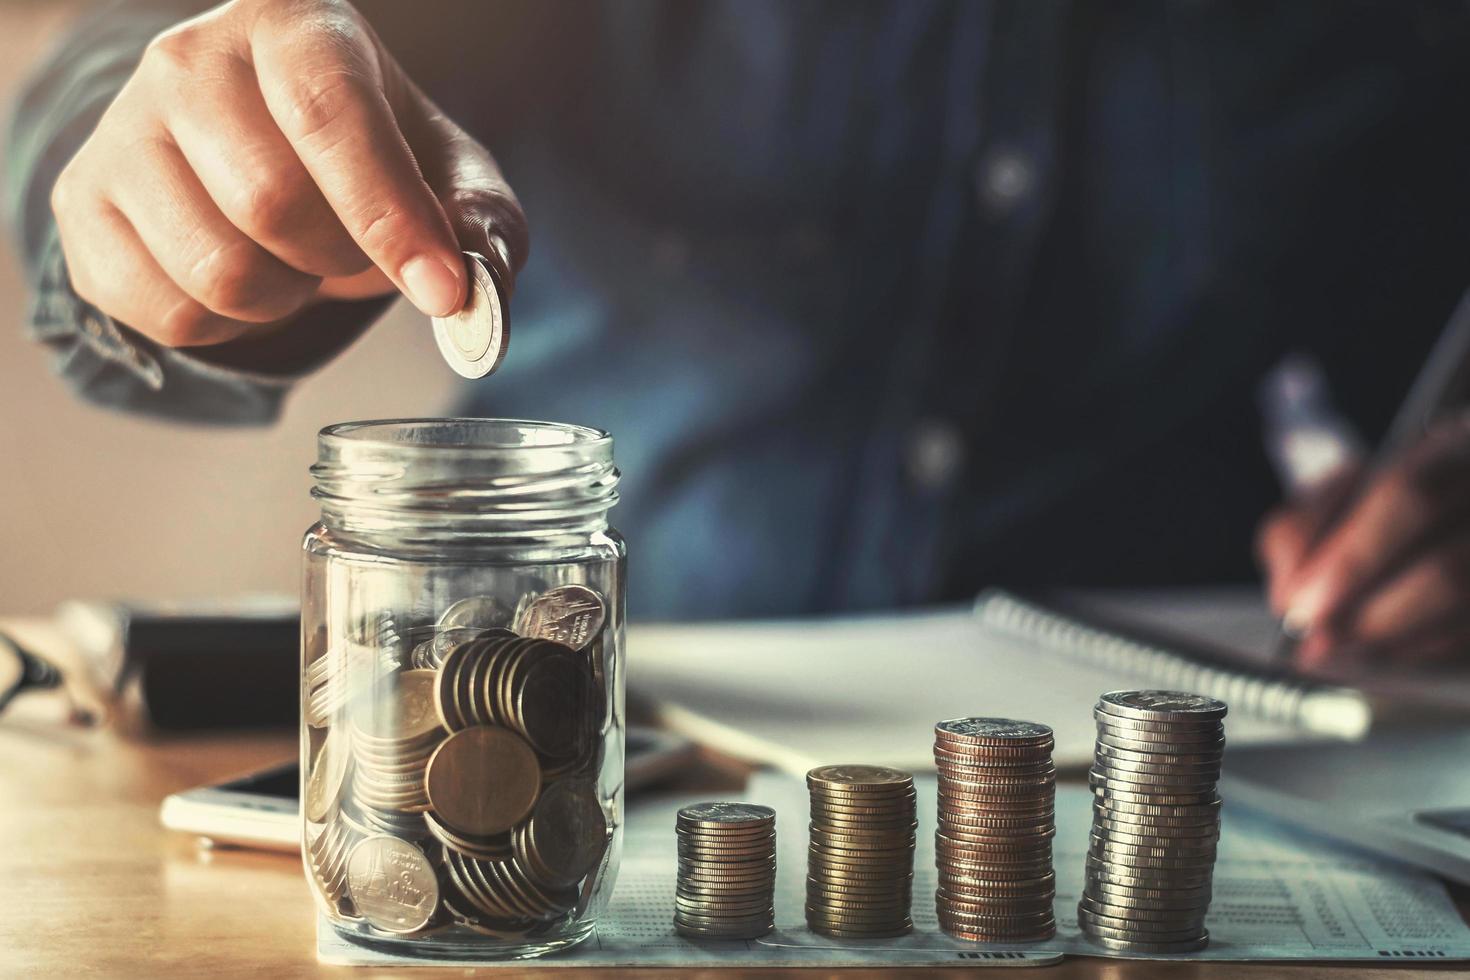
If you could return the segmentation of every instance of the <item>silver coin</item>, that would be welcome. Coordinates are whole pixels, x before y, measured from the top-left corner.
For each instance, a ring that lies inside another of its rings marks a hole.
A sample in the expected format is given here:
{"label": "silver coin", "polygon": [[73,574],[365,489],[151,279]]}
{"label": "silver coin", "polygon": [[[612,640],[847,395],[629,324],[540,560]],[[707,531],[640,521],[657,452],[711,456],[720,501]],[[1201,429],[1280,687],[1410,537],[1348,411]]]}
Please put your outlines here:
{"label": "silver coin", "polygon": [[474,252],[464,252],[470,287],[465,304],[459,312],[450,316],[432,318],[433,333],[441,355],[456,373],[468,379],[482,378],[495,370],[503,359],[509,344],[510,328],[507,303],[508,297],[500,285],[501,277],[486,257]]}
{"label": "silver coin", "polygon": [[607,608],[603,597],[596,590],[580,585],[565,585],[542,593],[517,610],[514,630],[522,636],[555,641],[580,651],[600,634],[607,617]]}
{"label": "silver coin", "polygon": [[992,740],[1001,743],[1034,743],[1053,738],[1053,729],[1043,724],[1009,719],[972,717],[941,721],[936,726],[936,731],[963,739]]}
{"label": "silver coin", "polygon": [[1115,939],[1110,937],[1095,935],[1088,935],[1091,941],[1105,948],[1120,952],[1153,955],[1180,954],[1199,951],[1207,948],[1210,939],[1206,930],[1202,935],[1195,939],[1183,942],[1167,943],[1160,943]]}
{"label": "silver coin", "polygon": [[1225,703],[1213,698],[1188,692],[1153,690],[1113,691],[1101,695],[1097,707],[1103,712],[1130,719],[1165,721],[1201,721],[1223,719],[1228,709]]}
{"label": "silver coin", "polygon": [[741,828],[762,827],[775,818],[775,810],[762,805],[739,802],[713,801],[686,806],[680,809],[677,819],[679,823],[702,827]]}
{"label": "silver coin", "polygon": [[[449,653],[455,646],[486,634],[489,630],[479,627],[462,626],[444,628],[431,638],[423,641],[416,646],[411,655],[411,661],[414,667],[421,668],[436,669],[442,666]],[[498,630],[508,635],[509,630]]]}
{"label": "silver coin", "polygon": [[1119,903],[1095,894],[1089,888],[1081,897],[1079,904],[1095,914],[1125,919],[1135,918],[1146,921],[1179,923],[1193,921],[1202,921],[1207,913],[1211,898],[1208,894],[1188,900],[1160,901],[1141,901],[1132,898]]}
{"label": "silver coin", "polygon": [[450,605],[439,618],[437,626],[442,630],[461,628],[484,629],[505,624],[508,618],[508,613],[504,605],[494,597],[486,596],[471,596],[459,600]]}
{"label": "silver coin", "polygon": [[438,880],[432,865],[417,847],[390,836],[375,836],[364,839],[355,846],[347,860],[347,882],[349,894],[360,912],[372,925],[384,931],[401,934],[417,932],[428,925],[439,902],[440,892]]}
{"label": "silver coin", "polygon": [[1104,758],[1111,764],[1156,765],[1170,765],[1197,770],[1212,768],[1218,770],[1225,759],[1225,752],[1152,752],[1145,749],[1123,749],[1105,742],[1097,742],[1091,749],[1098,758]]}

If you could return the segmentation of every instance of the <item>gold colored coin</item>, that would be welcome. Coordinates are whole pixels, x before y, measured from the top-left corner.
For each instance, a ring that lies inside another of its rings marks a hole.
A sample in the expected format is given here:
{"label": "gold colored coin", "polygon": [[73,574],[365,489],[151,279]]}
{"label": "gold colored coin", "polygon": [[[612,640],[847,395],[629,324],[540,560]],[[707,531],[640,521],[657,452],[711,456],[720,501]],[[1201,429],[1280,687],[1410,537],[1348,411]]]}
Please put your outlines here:
{"label": "gold colored coin", "polygon": [[429,801],[439,819],[460,833],[486,836],[506,832],[531,812],[541,788],[541,774],[536,754],[525,741],[507,729],[495,726],[475,726],[456,732],[441,744],[429,761],[426,782]]}
{"label": "gold colored coin", "polygon": [[322,822],[337,804],[345,781],[349,756],[339,729],[333,728],[328,733],[307,779],[304,806],[306,818],[313,823]]}

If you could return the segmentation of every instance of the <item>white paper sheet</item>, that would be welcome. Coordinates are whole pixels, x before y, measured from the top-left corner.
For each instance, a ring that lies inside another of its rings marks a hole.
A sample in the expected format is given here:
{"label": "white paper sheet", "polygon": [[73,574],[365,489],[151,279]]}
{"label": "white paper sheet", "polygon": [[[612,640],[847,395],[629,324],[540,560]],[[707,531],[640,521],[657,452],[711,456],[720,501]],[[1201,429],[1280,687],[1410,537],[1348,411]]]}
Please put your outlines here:
{"label": "white paper sheet", "polygon": [[[776,932],[754,942],[692,942],[675,935],[671,924],[675,873],[674,813],[687,799],[639,801],[631,808],[621,872],[607,916],[590,939],[571,951],[536,962],[546,966],[808,966],[813,967],[959,965],[1025,966],[1052,963],[1066,955],[1197,960],[1322,960],[1390,962],[1442,962],[1470,960],[1470,933],[1441,884],[1426,874],[1325,842],[1226,804],[1213,901],[1207,923],[1213,939],[1205,952],[1171,957],[1132,957],[1093,947],[1074,927],[1090,820],[1090,796],[1083,785],[1059,786],[1056,843],[1058,937],[1050,942],[1011,947],[954,941],[937,930],[932,902],[935,793],[932,776],[919,778],[920,829],[915,871],[915,933],[898,940],[833,941],[803,928],[807,798],[802,782],[779,774],[760,774],[741,798],[772,805],[778,812],[779,865]],[[370,965],[414,963],[350,945],[323,923],[319,930],[319,955],[323,962]]]}

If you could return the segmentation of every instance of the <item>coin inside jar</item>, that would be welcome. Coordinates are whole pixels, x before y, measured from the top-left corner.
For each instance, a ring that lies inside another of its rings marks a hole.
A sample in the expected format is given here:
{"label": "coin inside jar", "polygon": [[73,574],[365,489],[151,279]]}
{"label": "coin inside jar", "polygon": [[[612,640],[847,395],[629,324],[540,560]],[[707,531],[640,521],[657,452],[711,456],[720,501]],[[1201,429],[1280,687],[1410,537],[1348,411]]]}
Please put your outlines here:
{"label": "coin inside jar", "polygon": [[304,807],[306,818],[315,823],[322,822],[336,805],[341,793],[345,779],[349,756],[338,729],[329,730],[307,778]]}
{"label": "coin inside jar", "polygon": [[503,833],[521,821],[531,810],[541,789],[541,768],[535,753],[524,740],[508,729],[490,725],[478,725],[457,731],[442,742],[430,759],[426,781],[430,805],[438,818],[459,832],[484,836]]}
{"label": "coin inside jar", "polygon": [[535,597],[516,616],[515,631],[523,636],[556,641],[576,650],[581,650],[600,633],[606,618],[606,604],[599,593],[585,586],[569,585],[552,589]]}
{"label": "coin inside jar", "polygon": [[359,913],[372,925],[386,932],[397,933],[412,933],[424,928],[433,916],[440,897],[438,877],[424,853],[411,844],[388,835],[368,837],[358,843],[347,858],[346,871],[348,891]]}
{"label": "coin inside jar", "polygon": [[538,751],[551,757],[564,757],[576,754],[586,727],[583,718],[587,710],[591,677],[584,660],[572,650],[559,646],[544,650],[524,671],[514,705],[517,726]]}
{"label": "coin inside jar", "polygon": [[542,880],[554,885],[569,886],[579,881],[596,866],[607,843],[607,821],[593,781],[589,779],[563,779],[553,783],[542,792],[529,819],[516,830],[517,855],[522,865]]}
{"label": "coin inside jar", "polygon": [[436,673],[432,670],[414,669],[395,675],[396,689],[384,696],[375,697],[369,694],[362,705],[353,713],[353,723],[359,737],[368,739],[401,741],[426,737],[441,727],[435,700]]}
{"label": "coin inside jar", "polygon": [[469,279],[469,288],[465,304],[459,312],[450,316],[432,318],[434,337],[442,356],[455,372],[468,379],[482,378],[495,370],[504,357],[509,342],[509,321],[506,305],[507,298],[500,286],[488,260],[480,254],[466,251],[464,255]]}

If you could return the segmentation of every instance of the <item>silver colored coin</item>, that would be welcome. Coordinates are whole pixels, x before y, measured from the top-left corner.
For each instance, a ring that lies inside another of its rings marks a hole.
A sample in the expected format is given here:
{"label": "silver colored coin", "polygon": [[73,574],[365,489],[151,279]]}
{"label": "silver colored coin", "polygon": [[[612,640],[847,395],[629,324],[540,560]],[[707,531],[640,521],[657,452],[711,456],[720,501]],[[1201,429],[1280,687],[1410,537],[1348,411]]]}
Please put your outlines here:
{"label": "silver colored coin", "polygon": [[439,629],[444,630],[462,628],[485,629],[505,625],[508,619],[508,612],[503,603],[491,596],[469,596],[461,599],[451,604],[441,615],[437,624]]}
{"label": "silver colored coin", "polygon": [[1121,940],[1103,936],[1089,935],[1089,940],[1100,946],[1114,951],[1144,955],[1157,955],[1180,954],[1200,951],[1208,947],[1209,939],[1207,930],[1196,939],[1183,942],[1169,943],[1159,943],[1129,940]]}
{"label": "silver colored coin", "polygon": [[1136,918],[1122,918],[1098,914],[1079,904],[1078,911],[1078,923],[1086,930],[1109,930],[1119,933],[1127,933],[1116,938],[1140,938],[1146,941],[1181,941],[1197,936],[1203,928],[1203,914],[1192,917],[1185,916],[1174,922]]}
{"label": "silver colored coin", "polygon": [[952,736],[965,741],[982,742],[995,742],[999,744],[1032,744],[1053,739],[1053,730],[1044,724],[1000,718],[971,717],[941,721],[935,727],[938,734]]}
{"label": "silver colored coin", "polygon": [[1210,886],[1213,872],[1213,863],[1204,868],[1138,868],[1103,859],[1089,852],[1085,859],[1086,880],[1137,888],[1184,889]]}
{"label": "silver colored coin", "polygon": [[1216,720],[1224,718],[1228,709],[1225,703],[1214,698],[1187,692],[1157,690],[1110,691],[1100,696],[1098,706],[1100,710],[1127,718],[1164,721],[1183,720]]}
{"label": "silver colored coin", "polygon": [[1223,802],[1217,798],[1203,803],[1176,804],[1172,803],[1148,803],[1095,797],[1093,803],[1094,813],[1105,811],[1109,813],[1180,818],[1218,816]]}
{"label": "silver colored coin", "polygon": [[432,865],[422,851],[413,845],[391,836],[381,835],[363,839],[352,850],[347,860],[347,881],[349,893],[358,911],[369,923],[385,932],[407,934],[418,932],[429,924],[437,908],[440,896],[439,882]]}
{"label": "silver colored coin", "polygon": [[1079,906],[1096,915],[1127,921],[1135,920],[1145,923],[1165,923],[1181,928],[1203,923],[1209,903],[1208,898],[1190,903],[1181,902],[1175,905],[1156,905],[1152,906],[1120,905],[1109,903],[1084,892],[1079,902]]}
{"label": "silver colored coin", "polygon": [[1104,903],[1127,907],[1175,907],[1209,901],[1212,896],[1212,887],[1208,885],[1185,888],[1151,888],[1117,885],[1089,878],[1086,883],[1084,894],[1089,895]]}
{"label": "silver colored coin", "polygon": [[459,312],[449,316],[432,318],[433,333],[441,355],[456,373],[468,379],[478,379],[492,373],[502,361],[508,348],[510,333],[507,290],[502,285],[504,274],[483,255],[466,251],[464,255],[469,279],[467,300]]}
{"label": "silver colored coin", "polygon": [[1136,768],[1116,764],[1099,756],[1094,763],[1093,772],[1107,779],[1109,784],[1117,783],[1119,788],[1156,787],[1166,788],[1171,792],[1207,792],[1215,787],[1219,777],[1219,769],[1200,771],[1178,772],[1164,772],[1154,771],[1157,767],[1140,771],[1135,764],[1127,764]]}
{"label": "silver colored coin", "polygon": [[514,630],[522,636],[555,641],[576,650],[582,650],[599,635],[606,620],[607,608],[603,597],[595,590],[582,585],[565,585],[541,593],[517,611]]}
{"label": "silver colored coin", "polygon": [[1218,841],[1220,836],[1219,827],[1212,825],[1185,827],[1161,828],[1152,826],[1132,824],[1095,817],[1093,823],[1093,832],[1119,842],[1148,844],[1161,842],[1204,841]]}
{"label": "silver colored coin", "polygon": [[1095,755],[1119,762],[1150,765],[1193,767],[1219,767],[1224,757],[1223,751],[1192,752],[1174,743],[1149,743],[1143,748],[1125,749],[1099,741],[1095,745]]}
{"label": "silver colored coin", "polygon": [[776,815],[773,809],[762,805],[739,802],[714,801],[686,806],[680,809],[677,818],[678,824],[701,828],[728,829],[763,828],[772,823]]}

